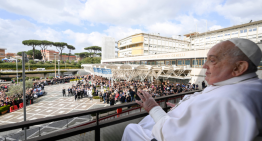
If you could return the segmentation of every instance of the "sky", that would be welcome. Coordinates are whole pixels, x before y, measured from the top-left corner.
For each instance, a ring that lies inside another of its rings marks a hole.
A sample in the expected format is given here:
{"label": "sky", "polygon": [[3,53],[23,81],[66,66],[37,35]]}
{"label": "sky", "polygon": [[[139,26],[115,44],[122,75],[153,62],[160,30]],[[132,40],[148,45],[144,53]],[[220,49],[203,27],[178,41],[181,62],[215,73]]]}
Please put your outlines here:
{"label": "sky", "polygon": [[[208,30],[214,30],[240,24],[247,23],[251,20],[255,21],[262,20],[262,0],[185,0],[181,1],[177,0],[91,0],[0,0],[0,48],[7,48],[6,52],[15,53],[32,49],[32,47],[23,45],[21,41],[30,39],[41,40],[47,40],[55,42],[63,42],[72,45],[77,49],[71,52],[74,53],[85,52],[84,48],[91,46],[101,46],[101,38],[105,36],[113,37],[116,41],[136,33],[158,33],[162,36],[170,37],[179,35],[183,35],[192,32],[204,32]],[[49,47],[48,50],[56,50],[56,47]],[[67,53],[67,48],[62,52]],[[40,49],[38,46],[36,49]]]}

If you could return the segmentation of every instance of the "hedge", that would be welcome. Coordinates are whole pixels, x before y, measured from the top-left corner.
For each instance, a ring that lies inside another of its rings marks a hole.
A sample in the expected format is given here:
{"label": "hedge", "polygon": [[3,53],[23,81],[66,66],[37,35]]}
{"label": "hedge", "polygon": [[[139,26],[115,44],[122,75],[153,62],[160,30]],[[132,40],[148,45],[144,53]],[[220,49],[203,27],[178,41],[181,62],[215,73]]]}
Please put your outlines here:
{"label": "hedge", "polygon": [[100,96],[93,96],[93,99],[100,99]]}
{"label": "hedge", "polygon": [[[54,64],[30,64],[30,69],[44,68],[47,69],[55,69],[55,66]],[[5,69],[9,69],[16,70],[16,63],[0,63],[0,69],[5,70]],[[81,68],[81,65],[79,64],[73,65],[69,65],[67,64],[65,68],[65,64],[60,64],[60,69],[65,69],[63,68],[70,69],[77,69]],[[21,70],[22,70],[22,64],[20,63],[18,63],[18,69]],[[27,62],[25,65],[25,66],[26,71],[29,67]],[[58,65],[56,65],[57,69],[58,67]]]}

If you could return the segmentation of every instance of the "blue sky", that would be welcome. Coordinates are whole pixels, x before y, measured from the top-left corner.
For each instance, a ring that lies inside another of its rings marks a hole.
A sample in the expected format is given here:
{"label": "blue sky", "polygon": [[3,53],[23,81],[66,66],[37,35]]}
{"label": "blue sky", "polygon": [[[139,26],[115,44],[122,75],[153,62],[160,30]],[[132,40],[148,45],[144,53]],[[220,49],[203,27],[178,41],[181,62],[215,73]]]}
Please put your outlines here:
{"label": "blue sky", "polygon": [[[74,53],[83,52],[83,48],[94,45],[101,46],[101,37],[106,36],[114,37],[116,41],[127,36],[140,32],[151,33],[159,33],[164,36],[183,35],[187,33],[196,31],[196,24],[198,32],[205,32],[207,28],[213,30],[247,22],[251,20],[261,20],[262,6],[262,0],[256,0],[249,1],[239,0],[197,0],[199,1],[191,0],[178,1],[168,0],[163,1],[155,0],[134,0],[130,1],[116,0],[107,1],[103,0],[27,0],[4,0],[0,2],[0,48],[7,48],[6,52],[10,52],[14,53],[20,51],[28,50],[32,48],[22,45],[22,41],[30,39],[47,40],[55,42],[65,42],[76,47]],[[55,50],[55,47],[49,49]],[[64,52],[68,52],[65,48]],[[206,28],[206,21],[208,25]]]}

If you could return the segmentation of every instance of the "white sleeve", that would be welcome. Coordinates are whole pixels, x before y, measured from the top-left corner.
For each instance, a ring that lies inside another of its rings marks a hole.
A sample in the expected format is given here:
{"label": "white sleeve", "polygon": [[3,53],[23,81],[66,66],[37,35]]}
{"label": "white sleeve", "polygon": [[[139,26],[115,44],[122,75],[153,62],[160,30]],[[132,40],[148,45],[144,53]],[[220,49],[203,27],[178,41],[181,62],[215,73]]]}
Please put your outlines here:
{"label": "white sleeve", "polygon": [[158,141],[168,141],[172,140],[181,141],[231,141],[251,141],[257,134],[257,130],[255,118],[251,114],[242,104],[228,99],[219,98],[209,101],[204,100],[197,102],[192,103],[187,109],[187,110],[182,113],[180,117],[171,117],[173,111],[175,113],[175,109],[170,113],[166,114],[160,107],[154,107],[152,112],[150,114],[156,123],[153,128],[152,133]]}

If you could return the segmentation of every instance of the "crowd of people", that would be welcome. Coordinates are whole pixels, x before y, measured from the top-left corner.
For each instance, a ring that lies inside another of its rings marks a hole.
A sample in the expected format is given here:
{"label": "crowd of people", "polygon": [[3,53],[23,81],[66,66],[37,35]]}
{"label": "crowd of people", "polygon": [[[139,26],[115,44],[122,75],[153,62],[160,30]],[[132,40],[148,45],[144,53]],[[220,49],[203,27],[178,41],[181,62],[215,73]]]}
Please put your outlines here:
{"label": "crowd of people", "polygon": [[[71,79],[77,79],[81,77],[79,76],[67,76],[65,77],[41,80],[35,80],[34,79],[32,88],[27,88],[26,91],[25,95],[26,97],[26,104],[32,104],[34,103],[34,99],[38,97],[37,93],[41,90],[44,90],[44,87],[47,85],[51,85],[63,83],[68,82],[70,82]],[[1,84],[0,87],[0,107],[5,106],[7,105],[12,106],[16,105],[18,109],[19,108],[23,108],[19,106],[21,102],[22,104],[23,102],[23,95],[22,93],[12,94],[12,96],[8,95],[7,94],[11,85],[18,85],[14,83],[10,83],[6,84]]]}
{"label": "crowd of people", "polygon": [[[124,81],[126,80],[121,81],[117,81],[111,82],[106,78],[94,75],[84,75],[86,76],[81,76],[82,80],[78,81],[77,85],[71,85],[73,86],[66,89],[64,87],[62,91],[63,96],[66,96],[66,92],[68,96],[75,96],[75,100],[80,99],[84,97],[90,97],[91,100],[93,96],[93,95],[102,97],[104,103],[106,103],[112,105],[116,104],[117,102],[122,103],[129,102],[137,100],[141,100],[140,99],[137,95],[137,94],[140,90],[147,91],[154,97],[158,97],[172,94],[176,94],[189,91],[198,90],[199,88],[198,84],[193,84],[187,83],[189,84],[179,83],[171,83],[167,80],[158,85],[152,82],[146,81],[148,80],[142,81],[139,80],[135,81]],[[204,82],[201,84],[204,85]]]}

